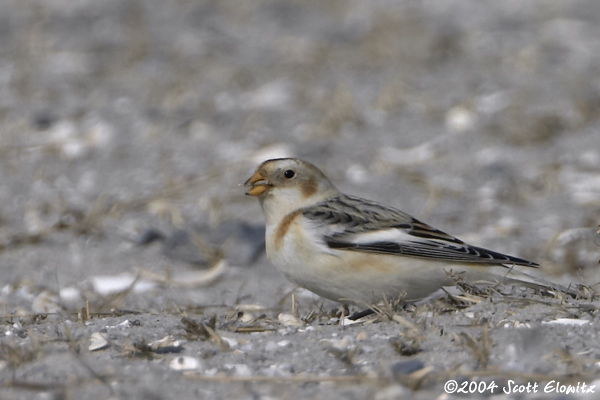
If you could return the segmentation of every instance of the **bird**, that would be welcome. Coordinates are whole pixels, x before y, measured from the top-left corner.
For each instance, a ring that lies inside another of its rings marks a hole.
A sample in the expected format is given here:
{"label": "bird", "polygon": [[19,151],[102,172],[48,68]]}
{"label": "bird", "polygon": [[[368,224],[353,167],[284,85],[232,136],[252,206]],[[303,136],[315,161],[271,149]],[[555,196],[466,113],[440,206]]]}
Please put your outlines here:
{"label": "bird", "polygon": [[245,183],[247,195],[257,197],[265,217],[265,245],[268,258],[290,281],[322,297],[349,305],[375,305],[383,300],[403,297],[404,301],[416,301],[427,297],[444,286],[455,286],[457,277],[472,284],[485,283],[491,285],[501,283],[545,289],[561,287],[520,271],[514,267],[539,268],[535,262],[468,244],[457,238],[431,226],[400,210],[372,201],[342,193],[321,170],[309,162],[295,158],[278,158],[263,161]]}

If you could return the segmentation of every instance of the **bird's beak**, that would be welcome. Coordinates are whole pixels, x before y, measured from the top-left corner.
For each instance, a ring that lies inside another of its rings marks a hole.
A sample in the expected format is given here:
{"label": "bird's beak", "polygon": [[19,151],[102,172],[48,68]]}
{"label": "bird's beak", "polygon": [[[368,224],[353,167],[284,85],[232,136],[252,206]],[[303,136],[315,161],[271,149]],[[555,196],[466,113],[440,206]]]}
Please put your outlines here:
{"label": "bird's beak", "polygon": [[266,191],[274,185],[268,183],[267,179],[262,175],[257,170],[244,184],[244,186],[251,186],[246,193],[247,195],[256,196],[260,196]]}

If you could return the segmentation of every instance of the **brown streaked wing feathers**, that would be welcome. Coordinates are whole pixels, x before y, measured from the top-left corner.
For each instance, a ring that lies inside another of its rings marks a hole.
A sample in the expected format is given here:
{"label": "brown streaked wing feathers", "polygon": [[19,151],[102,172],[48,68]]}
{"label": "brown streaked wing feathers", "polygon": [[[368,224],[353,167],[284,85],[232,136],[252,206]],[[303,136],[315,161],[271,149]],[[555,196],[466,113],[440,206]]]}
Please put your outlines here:
{"label": "brown streaked wing feathers", "polygon": [[[537,268],[538,264],[524,259],[469,245],[457,238],[430,226],[398,210],[358,198],[344,195],[340,196],[306,209],[301,213],[307,218],[328,225],[343,227],[343,231],[324,237],[325,243],[333,249],[435,259],[456,262],[476,263],[493,265],[512,264]],[[416,239],[400,242],[383,241],[360,243],[353,243],[351,239],[361,233],[365,233],[394,228],[404,230]]]}

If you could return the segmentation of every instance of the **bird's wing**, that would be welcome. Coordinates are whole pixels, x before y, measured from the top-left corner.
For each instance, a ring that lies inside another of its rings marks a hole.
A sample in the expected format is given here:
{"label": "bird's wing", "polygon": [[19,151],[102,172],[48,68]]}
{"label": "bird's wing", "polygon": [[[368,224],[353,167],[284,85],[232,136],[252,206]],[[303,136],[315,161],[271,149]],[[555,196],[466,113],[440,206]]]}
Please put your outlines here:
{"label": "bird's wing", "polygon": [[524,259],[503,254],[467,244],[457,238],[430,226],[401,211],[359,198],[342,195],[305,209],[302,215],[323,232],[322,240],[331,249],[343,250],[435,259],[444,261],[496,265],[519,265],[537,268],[538,264]]}

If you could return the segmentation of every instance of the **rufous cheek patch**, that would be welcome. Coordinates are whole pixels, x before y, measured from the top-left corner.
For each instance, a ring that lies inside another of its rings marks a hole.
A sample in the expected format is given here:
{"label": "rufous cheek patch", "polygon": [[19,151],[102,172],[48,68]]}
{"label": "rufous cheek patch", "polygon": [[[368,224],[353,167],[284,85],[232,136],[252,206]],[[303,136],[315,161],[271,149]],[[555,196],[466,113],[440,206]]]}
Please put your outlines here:
{"label": "rufous cheek patch", "polygon": [[310,197],[317,192],[318,188],[318,184],[315,179],[311,179],[307,181],[302,183],[300,187],[302,194],[304,198],[308,198]]}

